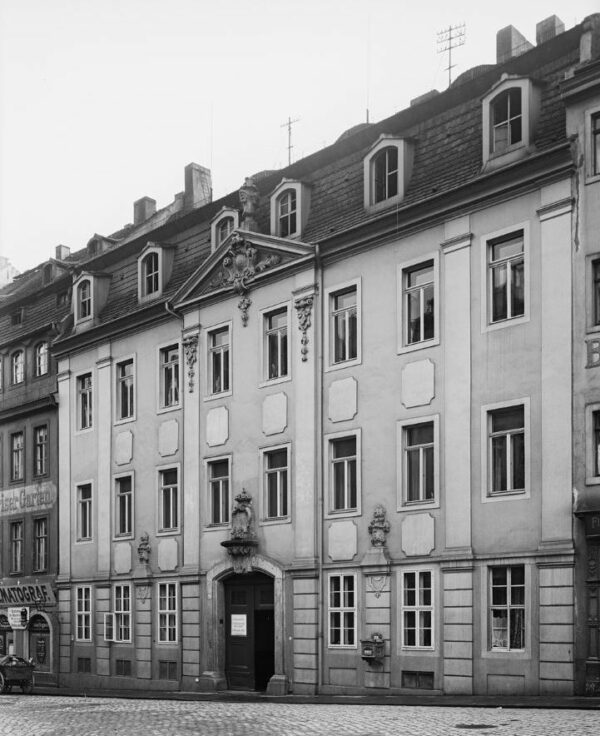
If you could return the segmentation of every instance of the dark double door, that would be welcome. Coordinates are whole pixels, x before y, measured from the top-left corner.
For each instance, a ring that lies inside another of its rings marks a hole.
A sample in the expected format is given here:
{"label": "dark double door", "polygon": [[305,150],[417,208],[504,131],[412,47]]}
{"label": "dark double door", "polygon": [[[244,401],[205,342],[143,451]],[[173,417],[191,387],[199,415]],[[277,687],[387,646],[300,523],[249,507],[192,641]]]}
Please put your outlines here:
{"label": "dark double door", "polygon": [[263,574],[233,576],[225,581],[226,639],[226,674],[229,688],[244,690],[264,690],[274,672],[274,596],[273,579]]}

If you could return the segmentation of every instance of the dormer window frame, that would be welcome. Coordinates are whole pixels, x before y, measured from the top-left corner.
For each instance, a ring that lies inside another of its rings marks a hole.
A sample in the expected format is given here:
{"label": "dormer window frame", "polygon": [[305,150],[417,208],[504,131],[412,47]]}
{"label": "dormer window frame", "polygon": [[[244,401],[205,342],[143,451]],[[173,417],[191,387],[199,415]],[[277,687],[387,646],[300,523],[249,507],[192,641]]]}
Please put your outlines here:
{"label": "dormer window frame", "polygon": [[[76,325],[77,324],[93,319],[94,311],[94,285],[92,276],[86,273],[81,275],[74,285],[75,298],[74,303],[74,308],[75,312],[74,317]],[[82,297],[83,287],[87,283],[88,287],[88,291],[86,295]]]}
{"label": "dormer window frame", "polygon": [[[223,207],[211,222],[211,252],[213,252],[220,247],[220,246],[232,232],[239,228],[239,212],[237,209],[230,207]],[[232,219],[232,226],[224,237],[220,233],[220,228],[226,221]]]}
{"label": "dormer window frame", "polygon": [[[413,154],[413,147],[409,139],[392,135],[382,134],[372,146],[364,159],[363,164],[364,207],[369,212],[375,212],[399,203],[403,201],[412,170]],[[383,162],[385,170],[385,179],[384,186],[385,196],[379,197],[377,193],[376,176],[376,170]]]}
{"label": "dormer window frame", "polygon": [[[174,246],[149,241],[139,255],[137,260],[138,270],[138,302],[141,304],[153,301],[162,297],[166,286],[170,278],[173,264],[173,256],[172,251]],[[144,270],[144,265],[151,254],[156,254],[158,258],[158,289],[149,293],[146,288],[147,284],[146,279],[147,275]]]}
{"label": "dormer window frame", "polygon": [[141,298],[150,298],[159,294],[161,290],[160,277],[160,254],[155,250],[150,250],[141,258]]}
{"label": "dormer window frame", "polygon": [[278,237],[292,239],[300,238],[307,222],[310,205],[310,187],[298,180],[282,179],[270,196],[270,221],[271,235]]}
{"label": "dormer window frame", "polygon": [[42,285],[46,286],[53,282],[54,276],[54,267],[52,263],[48,262],[43,266],[42,271]]}

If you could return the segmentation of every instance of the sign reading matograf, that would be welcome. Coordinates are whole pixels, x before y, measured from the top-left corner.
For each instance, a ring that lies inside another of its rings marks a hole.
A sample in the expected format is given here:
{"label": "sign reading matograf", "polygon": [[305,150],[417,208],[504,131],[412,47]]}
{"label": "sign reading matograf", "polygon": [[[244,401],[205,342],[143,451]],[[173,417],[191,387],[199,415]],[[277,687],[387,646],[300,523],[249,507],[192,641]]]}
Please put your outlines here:
{"label": "sign reading matograf", "polygon": [[40,483],[19,488],[10,489],[0,492],[0,516],[10,516],[20,514],[24,512],[35,512],[46,511],[53,507],[56,501],[56,487],[54,483],[50,481],[45,481]]}
{"label": "sign reading matograf", "polygon": [[51,587],[48,583],[43,582],[35,583],[34,582],[9,585],[0,585],[0,606],[25,606],[42,604],[51,606],[56,604],[56,600]]}

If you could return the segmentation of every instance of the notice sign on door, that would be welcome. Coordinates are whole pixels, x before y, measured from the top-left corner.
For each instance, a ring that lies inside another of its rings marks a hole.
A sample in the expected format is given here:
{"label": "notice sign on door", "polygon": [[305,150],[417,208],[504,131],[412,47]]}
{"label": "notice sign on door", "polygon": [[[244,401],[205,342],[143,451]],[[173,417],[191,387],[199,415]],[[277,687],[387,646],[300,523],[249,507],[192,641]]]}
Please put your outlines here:
{"label": "notice sign on door", "polygon": [[246,614],[231,614],[231,636],[247,636],[247,618]]}

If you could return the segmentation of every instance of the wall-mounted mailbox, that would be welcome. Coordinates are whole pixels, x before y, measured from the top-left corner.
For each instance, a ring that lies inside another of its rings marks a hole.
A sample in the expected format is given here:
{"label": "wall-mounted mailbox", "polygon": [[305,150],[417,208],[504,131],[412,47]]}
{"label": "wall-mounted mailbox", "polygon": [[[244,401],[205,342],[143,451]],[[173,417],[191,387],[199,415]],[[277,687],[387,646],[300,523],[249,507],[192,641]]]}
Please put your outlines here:
{"label": "wall-mounted mailbox", "polygon": [[378,633],[373,633],[370,639],[361,640],[361,656],[364,660],[369,661],[380,660],[384,658],[385,650],[385,643],[382,635]]}

